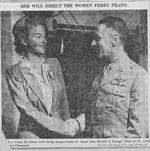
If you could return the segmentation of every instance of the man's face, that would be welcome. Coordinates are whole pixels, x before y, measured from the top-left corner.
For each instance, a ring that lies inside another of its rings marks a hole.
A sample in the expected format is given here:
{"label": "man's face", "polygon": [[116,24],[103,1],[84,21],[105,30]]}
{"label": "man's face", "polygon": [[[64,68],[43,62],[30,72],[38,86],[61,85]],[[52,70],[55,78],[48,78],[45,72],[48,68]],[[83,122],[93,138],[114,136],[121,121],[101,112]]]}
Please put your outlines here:
{"label": "man's face", "polygon": [[35,54],[39,56],[44,54],[45,53],[45,49],[47,42],[46,38],[45,29],[42,25],[39,25],[35,26],[31,25],[30,27],[29,25],[29,29],[28,33],[29,32],[28,36],[27,40],[28,38],[27,42],[28,46],[32,49],[29,50],[30,52]]}
{"label": "man's face", "polygon": [[111,57],[112,53],[113,53],[112,50],[112,38],[111,29],[107,27],[106,26],[105,24],[101,24],[97,26],[97,31],[96,33],[98,37],[96,41],[95,42],[96,47],[99,59],[100,58],[105,57],[109,57],[107,58]]}

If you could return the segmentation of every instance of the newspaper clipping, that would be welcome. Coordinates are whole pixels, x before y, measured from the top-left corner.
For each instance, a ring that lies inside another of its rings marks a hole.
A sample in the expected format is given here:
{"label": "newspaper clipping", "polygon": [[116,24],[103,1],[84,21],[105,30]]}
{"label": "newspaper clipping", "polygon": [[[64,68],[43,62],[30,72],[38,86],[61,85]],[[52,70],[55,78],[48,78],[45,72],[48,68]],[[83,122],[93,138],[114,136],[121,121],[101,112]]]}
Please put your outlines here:
{"label": "newspaper clipping", "polygon": [[150,148],[150,141],[149,136],[150,128],[149,124],[150,118],[150,108],[149,97],[150,91],[148,83],[149,71],[148,51],[149,47],[149,1],[91,1],[85,0],[71,1],[26,1],[22,2],[16,1],[10,1],[0,2],[1,38],[1,104],[1,122],[2,132],[6,138],[12,149],[45,148],[89,148],[112,147],[129,147]]}

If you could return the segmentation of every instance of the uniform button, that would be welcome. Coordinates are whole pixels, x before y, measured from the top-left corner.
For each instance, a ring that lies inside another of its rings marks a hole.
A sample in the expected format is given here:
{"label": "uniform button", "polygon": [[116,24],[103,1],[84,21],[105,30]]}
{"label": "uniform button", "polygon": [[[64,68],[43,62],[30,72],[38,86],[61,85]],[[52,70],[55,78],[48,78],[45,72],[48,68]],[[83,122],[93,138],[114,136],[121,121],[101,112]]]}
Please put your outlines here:
{"label": "uniform button", "polygon": [[98,115],[98,118],[101,118],[101,115]]}

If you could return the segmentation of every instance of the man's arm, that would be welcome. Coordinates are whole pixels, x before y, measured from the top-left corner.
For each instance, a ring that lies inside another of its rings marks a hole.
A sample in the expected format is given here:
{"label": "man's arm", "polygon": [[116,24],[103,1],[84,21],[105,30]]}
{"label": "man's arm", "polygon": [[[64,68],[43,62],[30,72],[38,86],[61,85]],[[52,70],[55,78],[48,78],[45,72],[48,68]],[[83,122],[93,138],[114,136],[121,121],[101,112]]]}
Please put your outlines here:
{"label": "man's arm", "polygon": [[24,89],[20,72],[14,73],[13,74],[11,70],[7,70],[6,73],[7,80],[10,92],[14,101],[18,108],[22,109],[26,114],[34,119],[41,125],[51,131],[58,132],[56,133],[63,134],[66,130],[66,123],[61,120],[51,117],[40,112],[34,107],[33,106],[29,101]]}
{"label": "man's arm", "polygon": [[147,90],[148,86],[148,77],[146,72],[142,73],[139,73],[136,78],[132,86],[132,88],[130,94],[130,104],[128,116],[127,134],[126,138],[127,137],[140,137],[144,138],[147,137],[148,129],[148,94]]}

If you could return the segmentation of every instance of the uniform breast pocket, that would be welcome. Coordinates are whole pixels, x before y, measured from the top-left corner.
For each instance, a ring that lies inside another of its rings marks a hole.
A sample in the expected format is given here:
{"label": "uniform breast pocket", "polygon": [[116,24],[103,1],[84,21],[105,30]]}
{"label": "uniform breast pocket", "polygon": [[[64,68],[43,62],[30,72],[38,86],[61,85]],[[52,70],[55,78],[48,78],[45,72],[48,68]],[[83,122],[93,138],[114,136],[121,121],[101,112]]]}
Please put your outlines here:
{"label": "uniform breast pocket", "polygon": [[116,81],[112,81],[112,82],[106,84],[103,88],[105,91],[105,112],[107,113],[122,114],[126,112],[127,112],[127,111],[129,104],[130,96],[130,92],[125,83],[120,83],[119,85]]}

